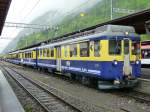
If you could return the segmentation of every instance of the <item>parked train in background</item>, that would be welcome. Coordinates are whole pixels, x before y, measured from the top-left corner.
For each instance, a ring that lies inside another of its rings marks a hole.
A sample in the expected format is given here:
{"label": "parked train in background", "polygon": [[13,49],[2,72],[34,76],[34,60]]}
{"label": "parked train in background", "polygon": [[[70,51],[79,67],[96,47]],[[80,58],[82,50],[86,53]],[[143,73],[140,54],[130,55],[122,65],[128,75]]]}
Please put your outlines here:
{"label": "parked train in background", "polygon": [[80,33],[72,35],[68,37],[64,37],[60,39],[52,41],[49,44],[36,47],[23,50],[20,50],[10,53],[6,56],[8,61],[12,63],[31,66],[37,68],[44,68],[51,72],[59,72],[63,74],[69,74],[74,79],[81,80],[83,84],[89,84],[94,81],[97,85],[99,89],[122,88],[127,88],[136,86],[138,82],[137,78],[141,76],[141,63],[140,36],[136,34],[134,28],[129,26],[109,25],[104,25],[106,26],[99,27],[93,30]]}
{"label": "parked train in background", "polygon": [[143,68],[150,68],[150,40],[148,41],[143,41],[141,44],[141,51],[142,55],[141,53],[142,57],[141,63]]}

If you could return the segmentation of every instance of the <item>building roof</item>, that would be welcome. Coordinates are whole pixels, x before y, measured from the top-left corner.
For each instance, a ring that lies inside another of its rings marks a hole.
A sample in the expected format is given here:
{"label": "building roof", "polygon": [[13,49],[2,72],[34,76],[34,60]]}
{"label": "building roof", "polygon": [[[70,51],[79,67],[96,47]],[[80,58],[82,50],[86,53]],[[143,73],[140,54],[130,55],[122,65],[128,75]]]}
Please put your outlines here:
{"label": "building roof", "polygon": [[4,25],[4,24],[8,11],[8,10],[10,6],[11,0],[0,0],[0,36]]}
{"label": "building roof", "polygon": [[141,49],[150,49],[150,45],[143,45],[142,44]]}
{"label": "building roof", "polygon": [[27,49],[38,46],[42,45],[44,42],[44,44],[48,44],[50,42],[54,40],[60,39],[64,37],[67,37],[75,35],[82,32],[92,31],[93,29],[106,25],[110,24],[114,25],[118,25],[133,26],[135,28],[135,32],[139,34],[146,34],[146,30],[145,27],[147,24],[149,29],[150,12],[150,9],[148,9],[135,13],[122,17],[112,20],[102,23],[98,24],[94,26],[93,26],[83,29],[77,31],[62,35],[62,36],[57,37],[54,39],[49,39],[35,44],[31,45],[28,46],[20,49],[21,50]]}

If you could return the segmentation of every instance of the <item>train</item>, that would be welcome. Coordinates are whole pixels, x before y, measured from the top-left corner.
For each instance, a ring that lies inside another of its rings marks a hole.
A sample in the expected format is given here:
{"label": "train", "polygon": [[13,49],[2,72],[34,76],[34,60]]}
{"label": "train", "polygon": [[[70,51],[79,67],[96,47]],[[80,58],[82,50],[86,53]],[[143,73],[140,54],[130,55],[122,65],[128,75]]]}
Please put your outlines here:
{"label": "train", "polygon": [[105,25],[95,29],[79,33],[69,36],[63,37],[60,39],[51,40],[48,44],[34,47],[22,50],[13,51],[6,54],[6,60],[11,63],[29,66],[40,69],[46,69],[50,72],[64,74],[68,74],[72,79],[79,80],[84,84],[88,84],[95,83],[99,89],[110,89],[127,88],[131,88],[135,87],[138,83],[138,79],[141,75],[141,49],[140,36],[135,33],[135,29],[131,26],[113,25]]}
{"label": "train", "polygon": [[142,42],[141,43],[141,51],[142,55],[141,64],[142,68],[149,68],[150,66],[150,41],[144,41]]}

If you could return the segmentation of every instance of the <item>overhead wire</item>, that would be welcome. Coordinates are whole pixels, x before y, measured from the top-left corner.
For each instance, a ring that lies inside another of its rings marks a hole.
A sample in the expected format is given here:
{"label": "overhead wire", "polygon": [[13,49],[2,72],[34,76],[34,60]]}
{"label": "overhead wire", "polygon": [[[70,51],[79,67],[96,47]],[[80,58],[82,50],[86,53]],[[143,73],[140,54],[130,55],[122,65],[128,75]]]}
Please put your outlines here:
{"label": "overhead wire", "polygon": [[[28,0],[24,3],[24,4],[20,11],[19,11],[18,15],[22,15],[23,10],[24,11],[28,4]],[[15,33],[17,29],[15,28],[14,28],[11,33],[10,35],[13,35],[14,33],[14,31]],[[19,23],[21,20],[20,18]]]}
{"label": "overhead wire", "polygon": [[[22,21],[29,16],[36,7],[40,2],[40,0],[38,0],[27,14],[21,19],[19,20]],[[24,11],[28,3],[27,1],[27,4],[23,6],[24,7],[20,10],[19,15],[20,15],[22,11],[23,13],[23,9]],[[12,35],[14,34],[14,32],[18,29],[15,28],[12,32],[11,36]]]}

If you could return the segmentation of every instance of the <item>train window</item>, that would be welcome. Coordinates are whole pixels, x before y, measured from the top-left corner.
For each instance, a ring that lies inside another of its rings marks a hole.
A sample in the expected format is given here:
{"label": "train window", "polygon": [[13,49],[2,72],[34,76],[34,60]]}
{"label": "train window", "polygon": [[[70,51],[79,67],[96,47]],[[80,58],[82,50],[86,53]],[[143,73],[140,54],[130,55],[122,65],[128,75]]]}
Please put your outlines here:
{"label": "train window", "polygon": [[134,41],[132,43],[132,55],[140,55],[140,42]]}
{"label": "train window", "polygon": [[50,49],[47,48],[47,57],[50,57]]}
{"label": "train window", "polygon": [[33,51],[31,57],[32,59],[33,57]]}
{"label": "train window", "polygon": [[100,41],[95,41],[94,44],[94,55],[95,57],[99,57],[100,55]]}
{"label": "train window", "polygon": [[51,51],[51,57],[54,57],[54,48],[52,48]]}
{"label": "train window", "polygon": [[126,39],[124,41],[124,54],[127,55],[129,54],[129,41],[130,40]]}
{"label": "train window", "polygon": [[112,55],[120,55],[121,53],[121,40],[109,40],[109,54]]}
{"label": "train window", "polygon": [[22,58],[24,58],[24,53],[22,53]]}
{"label": "train window", "polygon": [[64,56],[67,57],[68,55],[67,46],[64,46]]}
{"label": "train window", "polygon": [[31,53],[28,53],[28,58],[30,58],[31,57]]}
{"label": "train window", "polygon": [[46,57],[47,57],[47,52],[46,48],[44,49],[43,50],[43,56]]}
{"label": "train window", "polygon": [[80,56],[83,57],[88,57],[89,55],[89,42],[82,42],[84,43],[80,43]]}
{"label": "train window", "polygon": [[77,44],[74,44],[70,45],[70,57],[76,57],[77,55]]}
{"label": "train window", "polygon": [[148,49],[144,50],[142,52],[142,57],[145,59],[149,59],[150,57],[150,50]]}
{"label": "train window", "polygon": [[42,49],[40,49],[40,57],[42,57]]}
{"label": "train window", "polygon": [[37,57],[40,57],[40,50],[38,50],[37,53]]}

